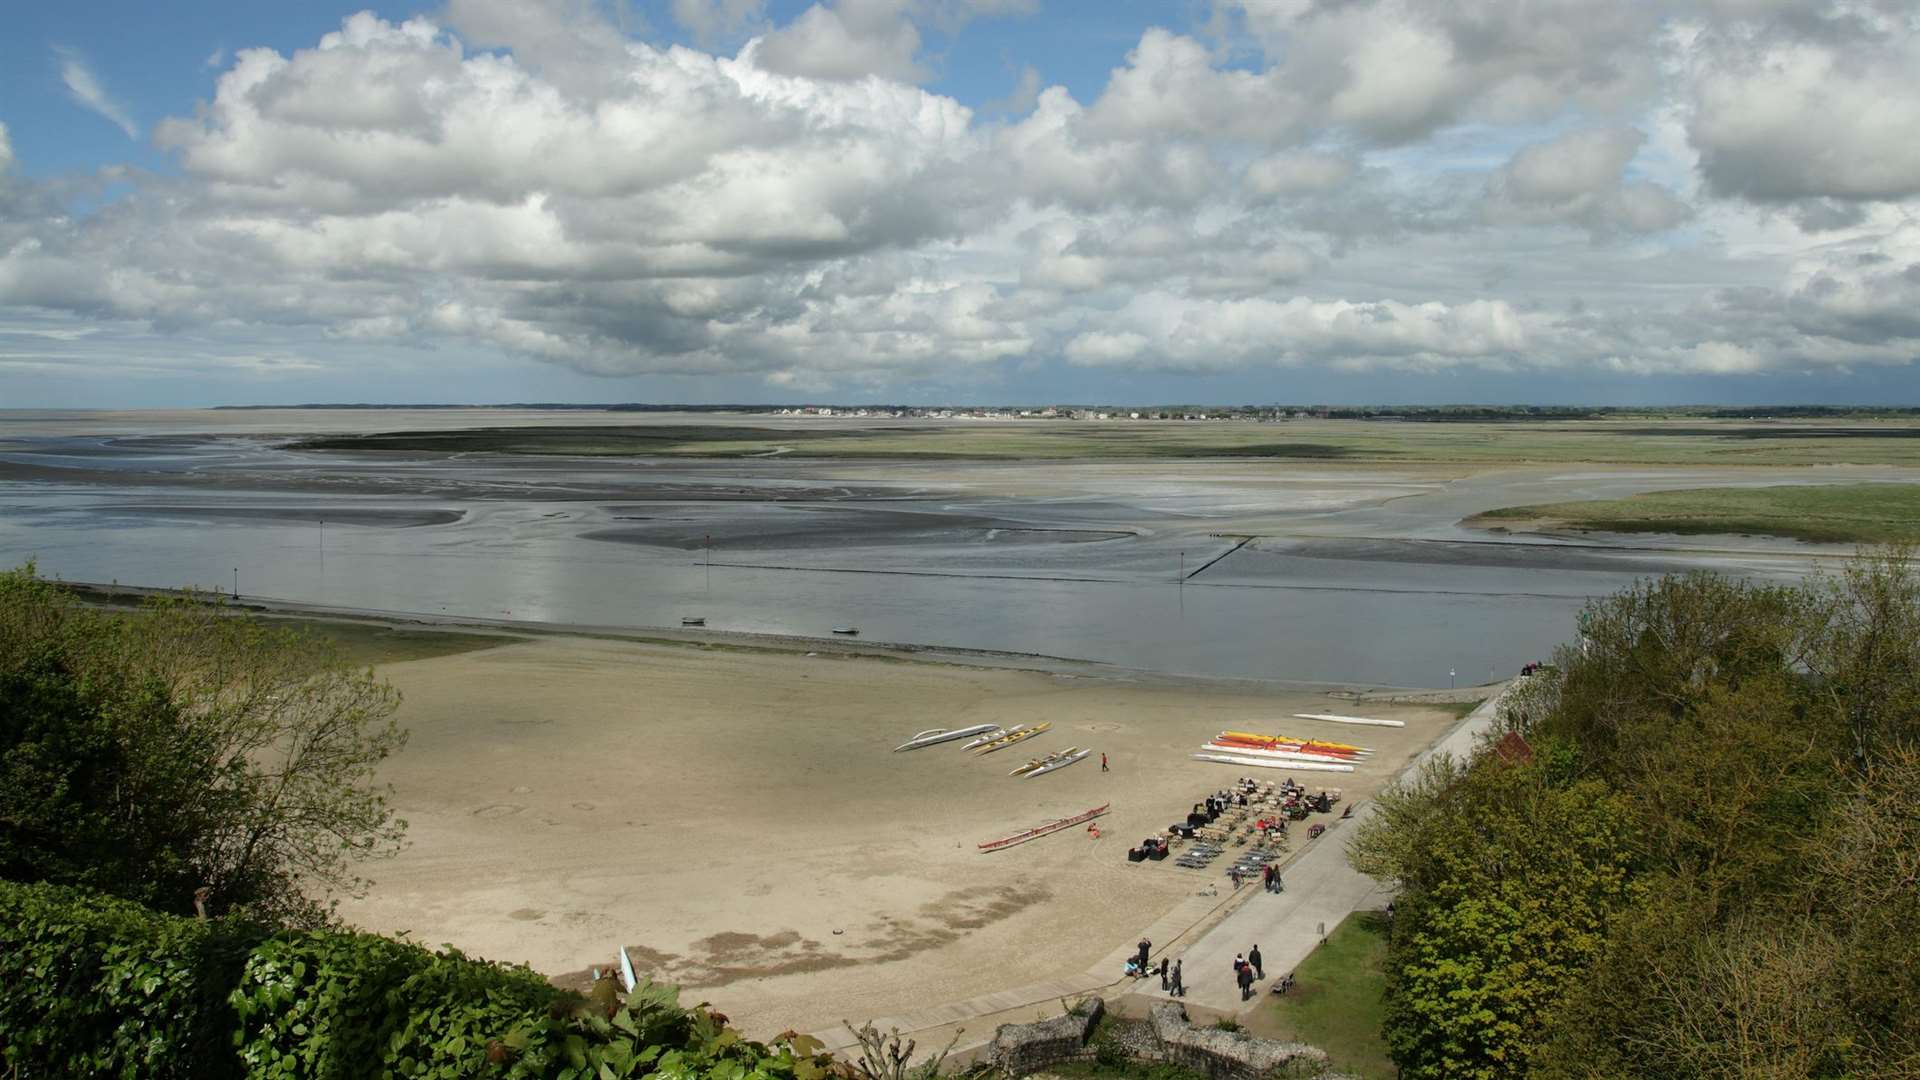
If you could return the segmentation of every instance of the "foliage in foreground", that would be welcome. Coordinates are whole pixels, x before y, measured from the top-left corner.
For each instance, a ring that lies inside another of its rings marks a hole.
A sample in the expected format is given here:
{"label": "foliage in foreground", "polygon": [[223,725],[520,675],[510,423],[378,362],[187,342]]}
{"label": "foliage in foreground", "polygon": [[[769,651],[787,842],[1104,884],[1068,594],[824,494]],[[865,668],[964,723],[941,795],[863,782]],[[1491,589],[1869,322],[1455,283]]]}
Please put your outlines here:
{"label": "foliage in foreground", "polygon": [[397,850],[405,824],[395,819],[372,772],[406,737],[392,720],[399,696],[369,671],[351,669],[325,641],[229,614],[213,602],[156,598],[132,613],[95,610],[35,575],[31,565],[0,574],[0,878],[88,886],[178,914],[192,912],[197,897],[212,913],[243,911],[263,919],[318,925],[328,912],[315,895],[357,889],[356,861]]}
{"label": "foliage in foreground", "polygon": [[643,986],[622,1000],[605,979],[586,997],[559,990],[529,969],[499,965],[373,936],[325,931],[280,931],[232,919],[202,921],[158,914],[136,904],[75,889],[0,882],[0,1068],[9,1076],[236,1078],[241,1077],[605,1078],[823,1080],[831,1064],[816,1041],[790,1033],[770,1046],[744,1039],[704,1007],[682,1008],[672,987]]}
{"label": "foliage in foreground", "polygon": [[1534,750],[1529,762],[1484,752],[1468,763],[1443,762],[1385,793],[1349,848],[1355,866],[1403,889],[1391,941],[1386,1036],[1404,1077],[1864,1077],[1920,1075],[1920,725],[1920,584],[1904,550],[1863,559],[1840,576],[1789,589],[1696,574],[1660,579],[1588,606],[1581,645],[1570,647],[1504,713]]}

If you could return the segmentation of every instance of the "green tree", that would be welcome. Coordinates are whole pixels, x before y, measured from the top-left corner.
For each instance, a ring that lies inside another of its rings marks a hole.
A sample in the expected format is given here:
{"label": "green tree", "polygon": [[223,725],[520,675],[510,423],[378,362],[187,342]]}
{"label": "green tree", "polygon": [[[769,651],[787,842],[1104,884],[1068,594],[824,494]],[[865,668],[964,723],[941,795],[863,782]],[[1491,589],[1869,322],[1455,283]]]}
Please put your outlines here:
{"label": "green tree", "polygon": [[404,830],[373,777],[379,762],[404,745],[404,733],[392,720],[399,696],[369,671],[354,671],[324,642],[194,599],[159,601],[131,613],[96,610],[34,576],[31,566],[0,575],[0,755],[0,776],[10,781],[0,800],[0,866],[10,877],[88,884],[173,911],[191,911],[197,891],[214,913],[239,909],[264,918],[310,923],[324,920],[328,893],[353,892],[365,884],[353,873],[360,858],[397,851]]}
{"label": "green tree", "polygon": [[[1629,804],[1595,780],[1553,783],[1542,765],[1511,766],[1490,755],[1448,782],[1446,768],[1432,769],[1412,786],[1382,800],[1399,803],[1395,816],[1377,816],[1362,827],[1354,845],[1357,865],[1402,884],[1391,945],[1386,1032],[1390,1053],[1406,1077],[1501,1077],[1525,1076],[1541,1024],[1549,1018],[1604,942],[1608,918],[1636,896],[1634,814]],[[1414,837],[1385,838],[1380,834],[1407,831]]]}

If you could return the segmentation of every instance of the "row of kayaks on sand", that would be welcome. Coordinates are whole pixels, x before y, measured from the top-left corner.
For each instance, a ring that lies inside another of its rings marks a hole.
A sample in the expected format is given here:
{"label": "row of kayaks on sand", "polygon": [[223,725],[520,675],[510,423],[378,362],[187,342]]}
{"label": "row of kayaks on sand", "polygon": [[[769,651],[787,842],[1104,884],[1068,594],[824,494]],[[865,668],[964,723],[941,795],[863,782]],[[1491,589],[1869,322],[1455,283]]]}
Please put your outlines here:
{"label": "row of kayaks on sand", "polygon": [[[932,729],[922,732],[895,748],[895,752],[914,750],[970,737],[970,741],[962,747],[980,757],[1009,747],[1046,732],[1051,728],[1051,722],[1042,722],[1008,728],[990,724],[984,724],[954,729]],[[1029,761],[1011,771],[1010,775],[1022,777],[1039,776],[1074,764],[1088,757],[1092,750],[1078,747],[1069,747]]]}

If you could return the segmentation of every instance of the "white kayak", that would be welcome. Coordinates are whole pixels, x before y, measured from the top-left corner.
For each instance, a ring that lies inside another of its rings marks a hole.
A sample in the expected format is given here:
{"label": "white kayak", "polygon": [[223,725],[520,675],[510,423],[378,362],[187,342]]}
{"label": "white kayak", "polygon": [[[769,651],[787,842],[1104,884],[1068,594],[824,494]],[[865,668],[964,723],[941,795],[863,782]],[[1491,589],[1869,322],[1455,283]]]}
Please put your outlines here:
{"label": "white kayak", "polygon": [[1405,728],[1405,722],[1397,720],[1357,717],[1332,714],[1314,714],[1299,713],[1293,714],[1294,718],[1353,725]]}
{"label": "white kayak", "polygon": [[1199,748],[1206,752],[1301,762],[1321,762],[1354,765],[1356,760],[1335,755],[1289,750],[1274,750],[1210,743]]}
{"label": "white kayak", "polygon": [[1029,778],[1067,767],[1084,759],[1091,753],[1091,749],[1080,749],[1071,753],[1051,757],[1035,768],[1022,774],[1022,778]]}
{"label": "white kayak", "polygon": [[963,750],[971,750],[989,743],[1009,733],[1008,729],[996,725],[990,730],[972,739],[963,746]]}
{"label": "white kayak", "polygon": [[988,724],[980,724],[958,729],[931,729],[921,732],[905,743],[895,748],[895,752],[911,750],[977,735],[993,730],[998,725]]}
{"label": "white kayak", "polygon": [[1194,759],[1209,762],[1251,767],[1274,768],[1303,772],[1319,771],[1330,772],[1354,772],[1354,765],[1317,762],[1305,762],[1269,759],[1234,755],[1200,753],[1192,755]]}

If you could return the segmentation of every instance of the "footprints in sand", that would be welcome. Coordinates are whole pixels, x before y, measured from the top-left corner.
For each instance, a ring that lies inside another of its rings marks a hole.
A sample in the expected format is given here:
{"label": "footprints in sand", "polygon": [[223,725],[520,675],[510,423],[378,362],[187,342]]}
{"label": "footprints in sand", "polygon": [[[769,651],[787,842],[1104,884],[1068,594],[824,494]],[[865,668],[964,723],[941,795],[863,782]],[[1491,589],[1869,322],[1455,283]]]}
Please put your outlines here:
{"label": "footprints in sand", "polygon": [[[511,802],[501,802],[483,805],[469,810],[471,816],[482,818],[502,818],[520,815],[529,808],[524,804]],[[597,809],[596,804],[584,801],[575,801],[570,804],[573,809],[585,813],[591,813]],[[533,789],[527,786],[517,786],[511,789],[511,794],[520,795],[531,793]],[[558,819],[543,816],[537,819],[550,826],[562,824]]]}

